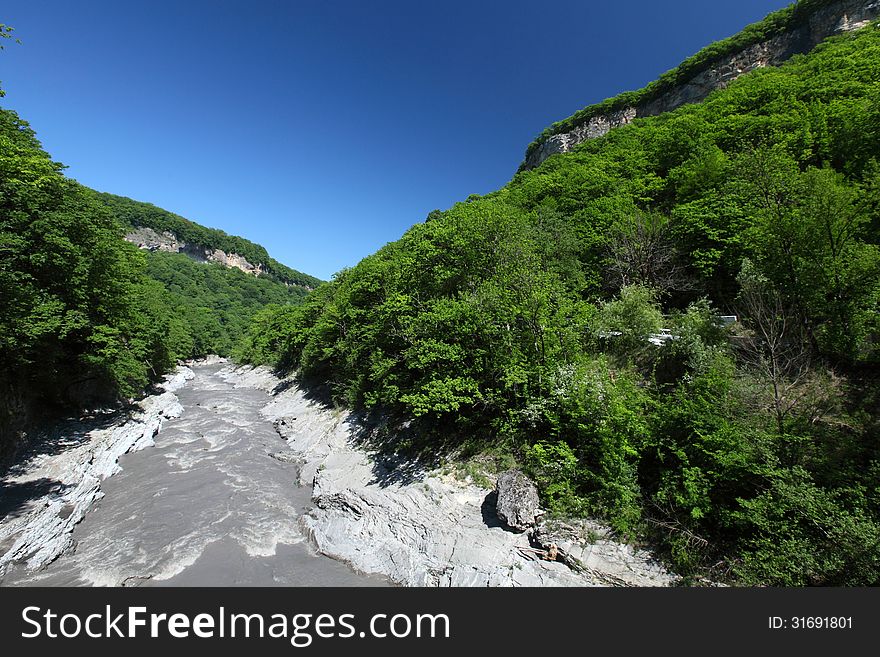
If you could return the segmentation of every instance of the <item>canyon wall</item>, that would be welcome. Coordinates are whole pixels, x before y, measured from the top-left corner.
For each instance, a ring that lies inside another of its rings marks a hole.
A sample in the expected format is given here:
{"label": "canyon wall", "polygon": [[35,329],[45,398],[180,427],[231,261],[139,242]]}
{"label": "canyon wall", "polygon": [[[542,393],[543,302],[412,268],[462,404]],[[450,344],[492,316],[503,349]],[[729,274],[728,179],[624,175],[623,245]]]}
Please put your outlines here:
{"label": "canyon wall", "polygon": [[551,155],[570,151],[578,144],[604,135],[614,128],[629,123],[635,118],[658,115],[686,104],[701,101],[714,91],[726,87],[731,81],[757,68],[779,65],[794,55],[808,52],[828,37],[863,27],[880,16],[880,0],[840,0],[814,12],[805,23],[765,41],[753,44],[736,52],[719,58],[706,69],[697,73],[685,82],[663,92],[651,99],[636,105],[593,117],[569,131],[551,135],[527,154],[523,168],[528,169],[536,167]]}
{"label": "canyon wall", "polygon": [[247,273],[257,276],[268,273],[261,263],[253,264],[241,255],[234,253],[227,253],[219,249],[213,249],[194,244],[189,244],[178,239],[176,235],[167,231],[160,233],[148,227],[139,227],[125,235],[125,239],[142,249],[153,251],[163,251],[175,253],[182,253],[194,260],[201,262],[215,262],[229,268],[235,268]]}

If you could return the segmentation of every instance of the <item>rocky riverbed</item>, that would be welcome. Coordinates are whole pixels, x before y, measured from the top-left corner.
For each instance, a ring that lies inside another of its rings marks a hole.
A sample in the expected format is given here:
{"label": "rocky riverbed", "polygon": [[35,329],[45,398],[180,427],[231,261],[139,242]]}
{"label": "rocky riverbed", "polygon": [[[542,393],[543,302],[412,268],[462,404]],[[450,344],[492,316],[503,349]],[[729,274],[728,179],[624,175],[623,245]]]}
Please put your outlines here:
{"label": "rocky riverbed", "polygon": [[[665,586],[676,582],[649,554],[616,541],[604,527],[588,522],[539,527],[529,532],[515,531],[497,517],[493,491],[411,462],[399,461],[371,450],[367,429],[356,414],[325,405],[290,380],[280,380],[266,368],[235,367],[216,360],[185,366],[166,379],[160,391],[136,404],[128,413],[110,413],[60,427],[56,435],[37,444],[0,478],[0,585],[379,585],[389,583],[410,586]],[[540,548],[552,546],[554,561]]]}
{"label": "rocky riverbed", "polygon": [[0,579],[12,568],[33,572],[42,568],[73,546],[72,533],[94,503],[103,497],[102,482],[121,470],[118,462],[121,455],[153,446],[155,437],[166,420],[180,416],[183,410],[175,393],[195,376],[189,367],[180,367],[161,384],[159,393],[147,397],[124,411],[95,412],[91,416],[65,422],[47,435],[38,437],[0,481]]}
{"label": "rocky riverbed", "polygon": [[312,507],[300,520],[319,552],[348,563],[361,572],[383,574],[396,583],[409,586],[593,586],[597,585],[668,586],[677,581],[650,554],[614,540],[609,530],[596,523],[583,522],[565,527],[545,527],[536,536],[538,542],[558,539],[568,558],[548,561],[539,557],[526,532],[509,531],[495,514],[493,491],[436,471],[422,470],[417,464],[390,460],[371,451],[358,415],[324,405],[291,381],[280,381],[266,368],[227,368],[219,374],[238,388],[258,388],[273,393],[273,399],[262,411],[286,440],[289,451],[278,456],[300,460],[299,483],[313,486]]}
{"label": "rocky riverbed", "polygon": [[224,364],[215,360],[183,368],[165,384],[163,393],[142,400],[130,418],[109,415],[97,428],[84,422],[76,431],[43,443],[52,451],[25,458],[2,478],[3,491],[18,490],[22,499],[17,509],[9,509],[0,523],[4,585],[105,585],[109,586],[220,585],[322,585],[355,586],[384,584],[384,579],[359,575],[343,564],[315,553],[300,528],[299,518],[310,497],[309,489],[296,486],[298,466],[273,459],[270,454],[286,446],[260,411],[272,398],[258,389],[236,389],[217,374]]}

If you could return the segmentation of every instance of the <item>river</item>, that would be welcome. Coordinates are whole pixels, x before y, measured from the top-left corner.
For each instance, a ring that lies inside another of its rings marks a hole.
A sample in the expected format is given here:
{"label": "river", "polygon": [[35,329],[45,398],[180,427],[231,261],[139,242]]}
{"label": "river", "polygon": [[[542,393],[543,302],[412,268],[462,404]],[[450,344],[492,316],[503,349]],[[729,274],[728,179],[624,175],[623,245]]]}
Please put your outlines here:
{"label": "river", "polygon": [[342,563],[315,553],[300,530],[298,518],[310,501],[310,489],[297,485],[297,464],[277,460],[269,455],[285,451],[286,445],[260,410],[271,398],[265,391],[236,387],[217,375],[222,365],[194,365],[195,378],[176,393],[185,412],[177,419],[167,421],[155,440],[155,446],[120,457],[121,472],[101,484],[105,495],[74,529],[75,546],[39,572],[27,572],[21,565],[9,570],[2,585],[281,586],[382,586],[385,580],[358,574]]}

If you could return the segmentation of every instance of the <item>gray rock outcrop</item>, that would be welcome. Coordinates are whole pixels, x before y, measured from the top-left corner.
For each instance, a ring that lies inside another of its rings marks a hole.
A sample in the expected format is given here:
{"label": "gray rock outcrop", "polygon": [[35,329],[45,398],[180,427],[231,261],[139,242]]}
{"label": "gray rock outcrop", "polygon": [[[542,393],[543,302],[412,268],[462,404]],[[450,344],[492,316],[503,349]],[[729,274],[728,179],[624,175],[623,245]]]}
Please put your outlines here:
{"label": "gray rock outcrop", "polygon": [[246,273],[258,276],[266,273],[264,266],[258,263],[254,265],[241,255],[234,253],[227,253],[219,249],[213,249],[194,244],[187,243],[179,239],[174,233],[167,231],[160,233],[148,227],[137,227],[125,235],[126,240],[141,249],[152,251],[161,251],[173,253],[181,253],[198,262],[214,262],[228,268],[235,268]]}
{"label": "gray rock outcrop", "polygon": [[[498,525],[492,491],[439,470],[425,469],[414,463],[370,452],[364,441],[364,428],[356,414],[323,405],[291,381],[279,381],[267,367],[228,368],[220,374],[238,387],[259,388],[275,395],[262,412],[273,424],[301,465],[299,472],[300,484],[313,486],[312,507],[301,519],[302,528],[320,553],[347,563],[362,573],[382,575],[404,586],[606,586],[624,581],[614,579],[620,571],[628,573],[627,583],[652,586],[675,583],[676,577],[659,569],[650,555],[610,540],[602,553],[605,560],[588,569],[575,569],[562,559],[551,559],[549,552],[534,548],[528,532],[512,532]],[[572,554],[579,554],[573,543],[566,546]],[[613,571],[607,576],[601,569],[606,567]]]}
{"label": "gray rock outcrop", "polygon": [[497,499],[496,508],[499,518],[512,528],[524,532],[535,524],[535,517],[539,510],[539,499],[536,486],[528,477],[518,470],[508,470],[499,475],[496,487]]}
{"label": "gray rock outcrop", "polygon": [[176,372],[166,377],[160,394],[151,395],[136,403],[133,412],[106,426],[101,420],[68,426],[68,431],[54,441],[60,448],[54,453],[37,453],[11,469],[0,480],[5,487],[37,487],[42,482],[55,482],[54,486],[30,501],[24,508],[0,518],[0,578],[13,562],[25,562],[27,570],[36,570],[51,562],[73,545],[72,532],[95,501],[103,497],[101,482],[119,471],[118,458],[124,454],[150,447],[166,419],[178,416],[183,411],[174,392],[194,376],[189,368],[179,367]]}
{"label": "gray rock outcrop", "polygon": [[570,131],[552,135],[537,146],[526,158],[524,169],[535,168],[551,155],[571,151],[578,143],[605,135],[613,128],[629,123],[637,117],[655,116],[686,104],[702,101],[712,92],[725,87],[740,76],[758,68],[779,65],[794,55],[808,52],[828,37],[861,28],[880,16],[880,0],[840,0],[814,12],[807,22],[796,28],[765,41],[751,45],[737,52],[721,57],[708,68],[695,74],[688,81],[667,90],[656,97],[635,106],[592,117]]}

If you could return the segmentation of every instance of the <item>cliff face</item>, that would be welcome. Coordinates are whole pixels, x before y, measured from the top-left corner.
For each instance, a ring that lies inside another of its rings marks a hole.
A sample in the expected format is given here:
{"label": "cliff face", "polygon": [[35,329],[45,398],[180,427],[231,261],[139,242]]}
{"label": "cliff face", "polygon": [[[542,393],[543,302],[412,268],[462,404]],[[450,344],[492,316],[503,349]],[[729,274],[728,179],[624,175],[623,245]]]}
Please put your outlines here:
{"label": "cliff face", "polygon": [[140,227],[125,235],[125,239],[142,249],[153,251],[163,251],[175,253],[182,253],[199,262],[215,262],[229,268],[235,268],[252,275],[257,276],[268,273],[261,263],[253,264],[243,257],[235,253],[227,253],[219,249],[213,249],[181,241],[172,233],[167,231],[160,233],[148,227]]}
{"label": "cliff face", "polygon": [[794,55],[809,52],[825,38],[862,27],[880,16],[880,0],[840,0],[830,5],[818,10],[801,26],[718,59],[707,69],[696,74],[687,81],[668,90],[651,100],[613,112],[596,116],[569,131],[550,136],[529,154],[523,166],[528,169],[538,166],[550,155],[567,152],[583,141],[603,136],[615,127],[629,123],[637,117],[654,116],[674,109],[685,104],[701,101],[714,91],[723,88],[740,76],[758,68],[778,65]]}

